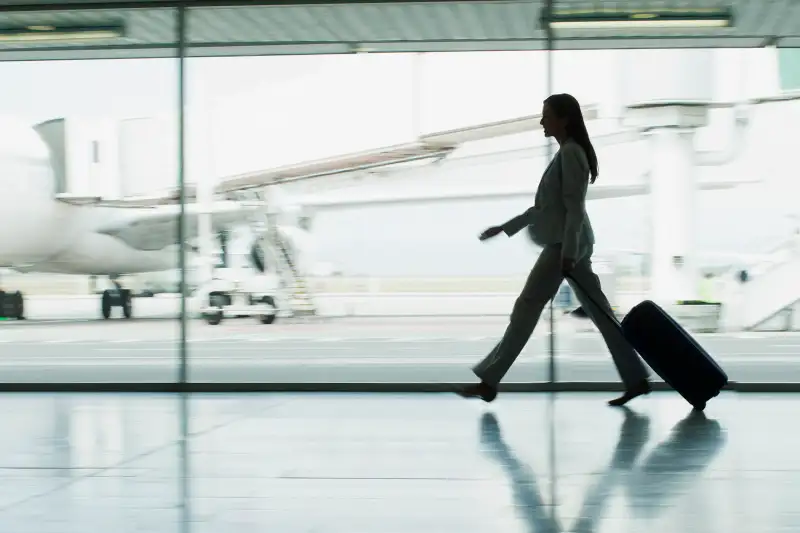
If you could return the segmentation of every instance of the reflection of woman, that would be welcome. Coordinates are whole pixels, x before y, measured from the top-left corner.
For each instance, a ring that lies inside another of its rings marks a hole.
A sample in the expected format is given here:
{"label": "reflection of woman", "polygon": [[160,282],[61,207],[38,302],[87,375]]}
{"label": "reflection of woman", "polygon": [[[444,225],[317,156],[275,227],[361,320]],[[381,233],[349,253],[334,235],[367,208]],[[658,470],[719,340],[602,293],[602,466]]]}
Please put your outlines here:
{"label": "reflection of woman", "polygon": [[529,466],[521,462],[503,437],[496,416],[492,413],[485,413],[481,420],[481,431],[482,451],[501,465],[508,475],[515,502],[515,509],[530,527],[530,531],[538,533],[558,533],[564,531],[579,533],[592,533],[602,520],[608,501],[612,497],[615,486],[623,484],[645,446],[649,435],[649,419],[633,412],[624,407],[625,419],[620,429],[619,438],[612,457],[611,463],[606,471],[597,476],[586,492],[577,520],[572,528],[565,529],[552,517],[541,495],[535,474]]}
{"label": "reflection of woman", "polygon": [[[697,488],[699,474],[705,470],[719,453],[726,441],[726,437],[722,427],[718,421],[706,418],[703,412],[693,410],[673,427],[669,437],[654,448],[647,457],[633,472],[626,485],[628,496],[634,516],[652,517],[654,514],[673,507],[675,498],[688,494],[692,488]],[[698,496],[703,490],[697,490]]]}
{"label": "reflection of woman", "polygon": [[[611,401],[610,405],[622,405],[637,396],[650,392],[647,370],[632,347],[626,341],[617,327],[605,315],[613,312],[592,268],[591,259],[594,241],[594,235],[585,207],[587,187],[597,177],[597,159],[587,131],[579,104],[575,98],[567,94],[555,94],[544,101],[541,123],[546,137],[554,137],[560,148],[544,172],[539,184],[533,207],[502,225],[488,228],[479,236],[482,241],[504,232],[510,237],[527,226],[532,239],[543,248],[512,311],[509,324],[501,341],[473,370],[481,381],[458,392],[465,397],[478,397],[488,402],[496,398],[498,385],[510,368],[528,341],[546,304],[555,294],[564,279],[564,274],[569,273],[589,294],[589,299],[570,281],[577,298],[603,336],[626,389],[625,395]],[[591,301],[598,302],[602,309],[596,307]]]}

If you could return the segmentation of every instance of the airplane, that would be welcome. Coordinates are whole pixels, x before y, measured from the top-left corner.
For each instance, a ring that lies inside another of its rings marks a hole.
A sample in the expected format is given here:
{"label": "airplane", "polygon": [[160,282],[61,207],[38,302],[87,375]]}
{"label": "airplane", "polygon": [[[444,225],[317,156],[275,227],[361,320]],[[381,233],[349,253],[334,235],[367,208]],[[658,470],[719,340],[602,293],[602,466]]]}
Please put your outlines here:
{"label": "airplane", "polygon": [[[116,288],[103,291],[100,305],[103,318],[109,318],[113,307],[121,307],[124,318],[132,318],[132,294],[117,279],[123,275],[165,271],[177,268],[178,256],[177,220],[179,215],[178,196],[174,193],[156,197],[105,198],[56,192],[54,161],[59,148],[50,143],[39,127],[4,119],[0,124],[0,172],[5,202],[0,212],[0,266],[23,272],[108,276]],[[262,211],[265,202],[264,193],[272,185],[347,176],[383,168],[397,168],[407,164],[431,163],[442,164],[453,152],[467,143],[533,131],[541,128],[539,115],[531,115],[425,135],[410,143],[221,178],[214,189],[215,197],[210,210],[213,232],[218,233],[232,226],[247,224]],[[647,185],[600,186],[590,187],[589,200],[648,194]],[[0,315],[24,320],[24,296],[21,292],[0,291]],[[187,240],[195,239],[198,234],[198,219],[203,210],[196,200],[196,191],[188,191],[185,209]],[[302,229],[283,227],[281,236],[302,255],[304,243],[309,240]],[[305,203],[319,208],[336,206],[307,196]],[[598,117],[597,108],[588,105],[583,113],[587,121]],[[721,188],[737,184],[702,184],[700,188]],[[378,198],[363,197],[358,202],[380,203]],[[410,202],[421,198],[408,197]]]}
{"label": "airplane", "polygon": [[[101,276],[109,276],[116,289],[103,291],[101,299],[101,312],[104,318],[109,318],[113,307],[121,307],[123,316],[129,319],[132,315],[132,292],[119,284],[118,277],[128,274],[163,271],[176,268],[178,260],[177,220],[179,209],[175,195],[157,198],[137,197],[111,201],[89,197],[72,197],[68,194],[56,194],[52,149],[33,126],[4,118],[0,123],[0,178],[3,182],[4,205],[0,211],[0,265],[22,273],[30,272]],[[259,206],[224,201],[214,203],[211,209],[212,226],[217,230],[245,221],[258,212]],[[7,318],[25,319],[24,296],[20,291],[0,290],[0,313]],[[188,204],[186,208],[187,236],[191,239],[197,236],[198,204]],[[134,237],[126,241],[112,234],[108,228],[123,228]]]}

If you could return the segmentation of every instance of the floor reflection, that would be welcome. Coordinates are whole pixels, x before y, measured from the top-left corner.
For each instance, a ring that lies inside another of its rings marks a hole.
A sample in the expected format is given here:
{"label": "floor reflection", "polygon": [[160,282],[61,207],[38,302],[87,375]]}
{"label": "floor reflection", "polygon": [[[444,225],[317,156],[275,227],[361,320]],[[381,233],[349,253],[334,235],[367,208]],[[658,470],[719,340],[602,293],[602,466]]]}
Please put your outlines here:
{"label": "floor reflection", "polygon": [[492,531],[507,533],[676,533],[751,533],[755,531],[800,531],[796,504],[800,482],[800,432],[785,424],[800,410],[800,395],[721,395],[707,413],[689,412],[680,396],[656,392],[630,409],[608,409],[604,394],[509,394],[487,407],[446,394],[98,395],[0,395],[0,422],[6,430],[0,445],[0,531],[35,533],[84,533],[89,530],[123,533],[240,533],[262,531],[340,533],[473,533]]}
{"label": "floor reflection", "polygon": [[529,531],[537,533],[560,533],[562,529],[550,507],[546,505],[541,494],[536,475],[528,465],[520,461],[512,450],[503,439],[498,421],[494,413],[485,413],[481,419],[481,441],[488,456],[499,463],[506,472],[510,480],[515,502],[515,508],[520,515],[530,526]]}
{"label": "floor reflection", "polygon": [[495,413],[485,413],[481,419],[481,440],[484,452],[499,464],[507,474],[513,491],[517,511],[531,533],[559,533],[565,531],[577,533],[594,533],[603,517],[607,501],[618,488],[623,488],[629,501],[628,508],[633,518],[652,518],[669,506],[672,499],[688,493],[694,486],[697,475],[708,466],[725,442],[724,433],[719,422],[707,418],[703,412],[693,411],[673,427],[669,437],[658,445],[640,461],[650,435],[650,418],[626,407],[621,409],[624,415],[616,445],[608,466],[586,490],[578,517],[573,526],[565,530],[552,510],[558,507],[558,502],[546,505],[541,495],[536,476],[532,469],[520,460],[503,438],[500,426]]}
{"label": "floor reflection", "polygon": [[709,418],[702,412],[692,410],[689,415],[674,426],[669,437],[658,445],[634,471],[626,486],[628,499],[634,516],[651,518],[669,507],[678,496],[689,494],[696,486],[697,478],[709,465],[725,444],[725,434],[719,422]]}

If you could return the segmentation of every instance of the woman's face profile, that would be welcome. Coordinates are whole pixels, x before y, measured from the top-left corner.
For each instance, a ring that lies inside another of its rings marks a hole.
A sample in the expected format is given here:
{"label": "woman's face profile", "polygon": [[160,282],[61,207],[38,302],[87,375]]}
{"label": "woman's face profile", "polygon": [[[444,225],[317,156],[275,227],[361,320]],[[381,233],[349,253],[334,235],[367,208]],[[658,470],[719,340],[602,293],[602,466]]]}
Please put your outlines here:
{"label": "woman's face profile", "polygon": [[553,111],[548,104],[543,104],[542,113],[540,123],[543,128],[545,137],[562,137],[566,126],[566,120],[559,118]]}

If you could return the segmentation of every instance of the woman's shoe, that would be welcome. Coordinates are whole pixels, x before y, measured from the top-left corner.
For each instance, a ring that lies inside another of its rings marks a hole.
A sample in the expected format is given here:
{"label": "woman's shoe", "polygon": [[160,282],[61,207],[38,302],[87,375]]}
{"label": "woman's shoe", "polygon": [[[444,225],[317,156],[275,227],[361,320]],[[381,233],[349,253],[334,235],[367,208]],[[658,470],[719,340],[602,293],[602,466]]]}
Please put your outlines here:
{"label": "woman's shoe", "polygon": [[460,397],[469,398],[477,397],[488,403],[494,400],[497,395],[497,390],[484,382],[462,388],[455,391]]}
{"label": "woman's shoe", "polygon": [[588,314],[582,306],[581,306],[568,313],[570,314],[569,315],[575,318],[584,319],[588,319],[590,318]]}
{"label": "woman's shoe", "polygon": [[648,380],[644,380],[643,382],[627,391],[621,396],[608,402],[609,406],[623,406],[631,400],[639,396],[649,394],[652,390]]}

